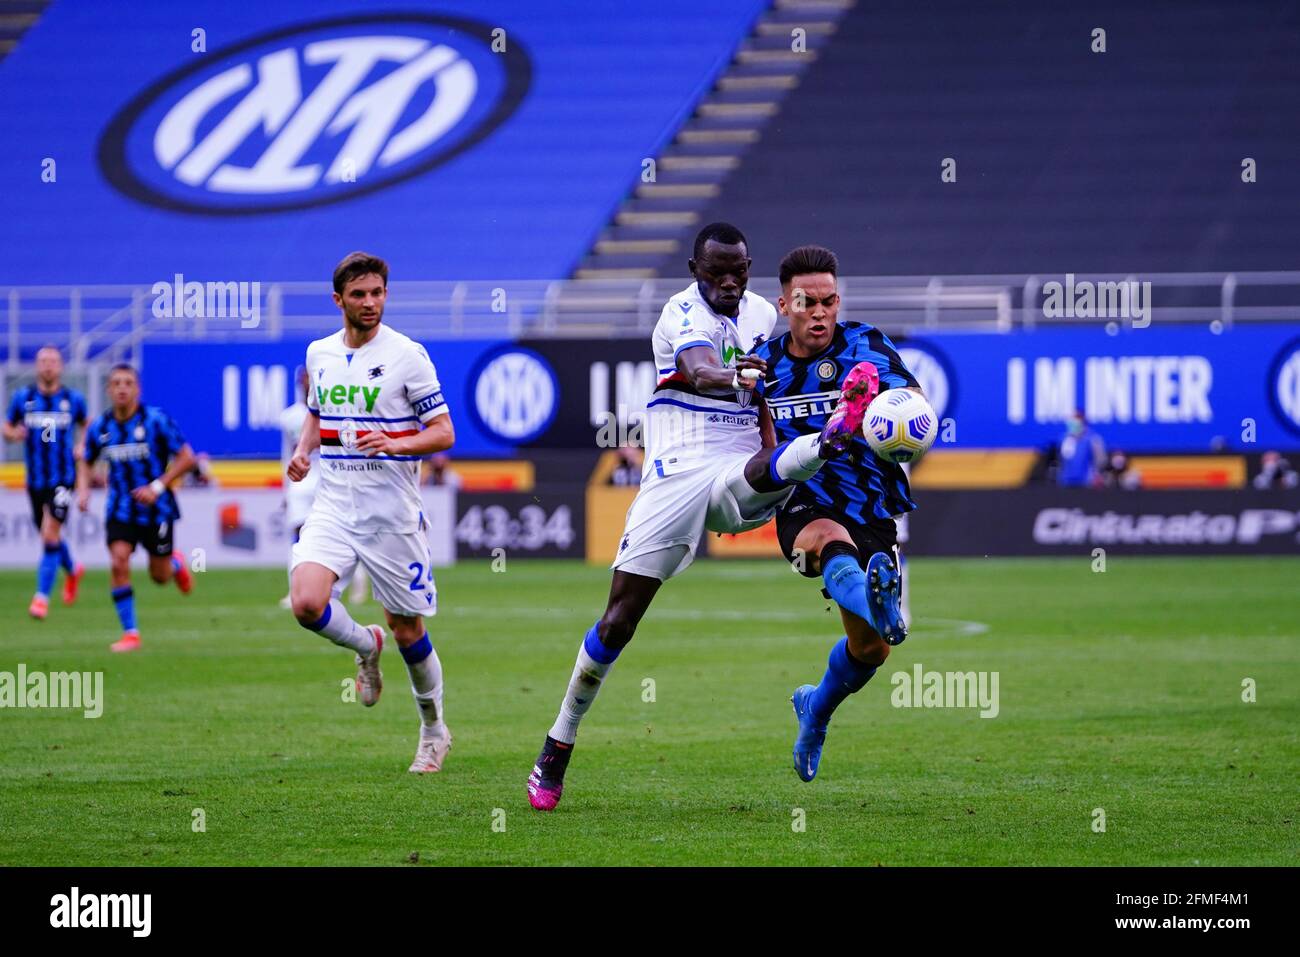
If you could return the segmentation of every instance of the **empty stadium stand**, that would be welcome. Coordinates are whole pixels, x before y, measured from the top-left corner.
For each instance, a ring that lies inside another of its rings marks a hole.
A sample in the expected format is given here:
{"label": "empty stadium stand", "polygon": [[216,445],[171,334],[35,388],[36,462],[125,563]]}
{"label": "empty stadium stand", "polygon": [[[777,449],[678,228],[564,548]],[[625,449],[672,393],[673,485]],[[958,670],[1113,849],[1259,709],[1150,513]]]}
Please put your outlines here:
{"label": "empty stadium stand", "polygon": [[0,0],[0,60],[4,59],[8,54],[14,50],[22,37],[37,21],[47,5],[47,0]]}
{"label": "empty stadium stand", "polygon": [[654,169],[644,171],[631,196],[618,209],[611,224],[597,239],[590,254],[574,273],[580,279],[652,278],[666,255],[679,264],[689,255],[691,238],[702,223],[701,210],[718,197],[726,178],[742,167],[747,153],[763,140],[763,130],[774,122],[783,101],[834,37],[840,19],[853,5],[853,0],[777,0],[738,47],[730,65],[666,149],[656,157]]}
{"label": "empty stadium stand", "polygon": [[[1295,121],[1294,91],[1300,83],[1300,6],[1268,1],[1244,5],[1174,0],[1135,4],[1106,0],[1077,7],[1025,2],[994,4],[917,4],[902,0],[863,0],[844,12],[811,68],[802,73],[735,172],[719,181],[715,197],[698,212],[699,220],[733,219],[748,233],[758,272],[771,273],[787,248],[813,241],[833,247],[853,274],[906,275],[1090,271],[1117,273],[1292,268],[1297,261],[1300,206],[1300,130]],[[652,272],[679,273],[678,254],[637,263]],[[1242,161],[1249,156],[1257,163],[1257,182],[1242,182]],[[941,161],[956,160],[956,182],[941,183]],[[1091,52],[1095,28],[1105,29],[1106,52]]]}

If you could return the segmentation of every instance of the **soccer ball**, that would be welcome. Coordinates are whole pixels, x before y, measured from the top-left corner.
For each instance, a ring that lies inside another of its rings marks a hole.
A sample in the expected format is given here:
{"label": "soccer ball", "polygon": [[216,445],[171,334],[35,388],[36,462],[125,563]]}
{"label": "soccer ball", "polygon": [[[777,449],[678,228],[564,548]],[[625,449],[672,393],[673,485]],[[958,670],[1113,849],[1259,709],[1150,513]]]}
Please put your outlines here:
{"label": "soccer ball", "polygon": [[863,436],[875,454],[886,461],[901,463],[917,460],[933,446],[937,433],[937,415],[926,399],[918,393],[907,389],[898,388],[884,390],[870,403],[862,424]]}

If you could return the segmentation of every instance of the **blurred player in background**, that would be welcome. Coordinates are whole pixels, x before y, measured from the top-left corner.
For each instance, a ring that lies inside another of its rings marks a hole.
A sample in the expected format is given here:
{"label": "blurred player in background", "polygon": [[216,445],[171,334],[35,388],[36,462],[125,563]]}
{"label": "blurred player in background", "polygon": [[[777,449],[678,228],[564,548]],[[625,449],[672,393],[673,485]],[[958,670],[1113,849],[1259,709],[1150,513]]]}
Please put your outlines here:
{"label": "blurred player in background", "polygon": [[119,364],[111,368],[106,389],[111,407],[89,425],[77,471],[77,497],[79,509],[86,512],[89,502],[90,469],[101,456],[108,462],[106,523],[109,554],[111,593],[123,632],[122,638],[109,647],[116,652],[132,652],[141,646],[130,576],[130,558],[137,545],[143,545],[148,556],[150,578],[161,585],[173,580],[184,595],[192,591],[192,576],[181,553],[173,548],[175,524],[180,517],[179,506],[170,486],[196,465],[195,455],[172,418],[158,407],[140,405],[141,388],[137,371],[131,365]]}
{"label": "blurred player in background", "polygon": [[705,531],[738,533],[766,524],[795,488],[847,448],[860,427],[867,404],[870,364],[849,374],[839,403],[819,434],[799,435],[777,446],[766,404],[753,401],[753,389],[768,367],[763,359],[749,354],[769,338],[777,318],[771,303],[746,290],[750,261],[744,234],[728,223],[712,223],[698,233],[688,267],[695,281],[667,302],[651,339],[659,380],[645,416],[645,466],[641,486],[630,508],[616,559],[606,611],[586,634],[561,707],[527,782],[531,807],[547,812],[557,806],[579,724],[621,650],[625,647],[663,582],[689,567]]}
{"label": "blurred player in background", "polygon": [[358,566],[367,571],[410,675],[422,728],[411,773],[439,772],[453,740],[443,718],[443,671],[423,621],[436,613],[436,592],[419,483],[420,459],[453,446],[454,430],[434,366],[423,346],[382,324],[389,268],[381,258],[355,251],[338,264],[333,275],[334,301],[342,313],[343,329],[308,346],[306,364],[311,384],[306,400],[310,410],[286,474],[297,484],[312,471],[312,453],[319,449],[320,480],[312,506],[292,555],[291,606],[298,623],[355,652],[359,698],[367,708],[378,701],[383,686],[379,664],[385,633],[379,625],[360,626],[339,599],[342,585]]}
{"label": "blurred player in background", "polygon": [[1067,430],[1059,445],[1059,465],[1057,475],[1058,485],[1062,487],[1098,487],[1102,481],[1102,470],[1106,463],[1105,443],[1100,435],[1090,427],[1083,413],[1077,409],[1067,421]]}
{"label": "blurred player in background", "polygon": [[460,476],[451,466],[451,461],[448,455],[440,453],[432,456],[428,459],[422,472],[422,484],[434,487],[443,487],[455,489],[459,489],[463,483]]}
{"label": "blurred player in background", "polygon": [[[288,560],[290,575],[292,568],[292,545],[297,543],[301,529],[309,513],[319,479],[318,452],[313,451],[309,457],[312,468],[301,481],[287,483],[284,490],[285,504],[285,524],[292,543]],[[305,367],[300,367],[296,379],[298,400],[280,414],[280,425],[282,437],[281,452],[281,464],[286,473],[306,421],[310,413],[306,400],[310,389],[310,377]],[[291,596],[287,593],[280,603],[281,608],[291,609]]]}
{"label": "blurred player in background", "polygon": [[622,446],[616,450],[616,459],[609,478],[609,485],[623,487],[634,487],[640,485],[644,464],[644,456],[642,450],[633,446]]}
{"label": "blurred player in background", "polygon": [[36,590],[29,606],[29,614],[40,621],[47,616],[49,594],[60,566],[65,573],[62,601],[69,605],[75,601],[84,566],[74,562],[69,549],[62,537],[62,528],[71,505],[76,476],[74,448],[81,440],[80,432],[88,416],[83,395],[62,385],[63,362],[60,351],[52,345],[41,348],[36,355],[36,383],[19,389],[13,395],[6,420],[0,428],[6,441],[24,441],[27,487],[34,521],[43,542],[43,553],[38,565]]}
{"label": "blurred player in background", "polygon": [[[816,775],[830,717],[844,698],[864,687],[889,655],[890,646],[906,639],[906,625],[901,612],[898,540],[894,516],[915,509],[903,468],[875,456],[860,433],[854,436],[848,451],[798,487],[777,515],[777,532],[783,554],[802,575],[823,578],[823,594],[838,604],[846,635],[831,649],[826,671],[819,685],[801,685],[791,698],[799,728],[793,750],[795,769],[805,783]],[[770,408],[778,437],[786,441],[823,431],[849,379],[867,369],[870,399],[882,388],[920,389],[888,338],[869,324],[838,321],[837,259],[829,249],[806,245],[790,252],[781,262],[779,310],[789,319],[789,331],[757,351],[770,370],[758,389]]]}

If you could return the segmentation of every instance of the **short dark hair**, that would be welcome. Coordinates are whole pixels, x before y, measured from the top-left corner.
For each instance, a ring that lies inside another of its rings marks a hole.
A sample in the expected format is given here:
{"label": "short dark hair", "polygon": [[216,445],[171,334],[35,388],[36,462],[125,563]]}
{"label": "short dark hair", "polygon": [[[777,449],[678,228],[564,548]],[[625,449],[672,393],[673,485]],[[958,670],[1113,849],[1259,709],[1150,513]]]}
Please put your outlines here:
{"label": "short dark hair", "polygon": [[815,245],[805,245],[792,250],[781,261],[779,269],[779,280],[782,287],[786,286],[794,276],[825,273],[837,276],[838,260],[834,253],[827,248]]}
{"label": "short dark hair", "polygon": [[386,289],[389,271],[388,265],[383,259],[362,251],[354,251],[346,256],[335,268],[333,275],[333,287],[335,292],[341,294],[347,283],[361,276],[374,273],[380,275]]}
{"label": "short dark hair", "polygon": [[746,238],[738,228],[731,224],[723,222],[715,222],[707,225],[700,230],[695,239],[693,249],[693,258],[698,259],[702,256],[706,242],[713,241],[727,245],[733,245],[742,244],[748,246]]}
{"label": "short dark hair", "polygon": [[130,372],[138,383],[140,378],[137,369],[131,364],[124,362],[119,362],[110,367],[108,374],[110,380],[114,373],[121,371]]}

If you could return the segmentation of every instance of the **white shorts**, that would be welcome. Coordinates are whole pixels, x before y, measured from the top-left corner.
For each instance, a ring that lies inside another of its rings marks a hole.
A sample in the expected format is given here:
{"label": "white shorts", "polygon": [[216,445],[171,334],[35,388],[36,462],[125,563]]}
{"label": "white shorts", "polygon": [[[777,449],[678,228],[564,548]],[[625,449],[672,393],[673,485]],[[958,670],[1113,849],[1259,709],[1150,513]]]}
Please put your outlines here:
{"label": "white shorts", "polygon": [[294,486],[287,491],[285,497],[285,519],[287,528],[290,532],[304,524],[309,516],[314,499],[315,489],[314,487],[303,490],[298,486]]}
{"label": "white shorts", "polygon": [[335,573],[342,583],[351,578],[358,565],[366,571],[371,581],[373,597],[390,613],[411,616],[434,616],[437,608],[436,587],[433,578],[430,548],[423,530],[407,534],[391,532],[360,534],[318,513],[313,513],[308,518],[292,551],[292,569],[305,562],[320,564]]}
{"label": "white shorts", "polygon": [[735,534],[759,527],[771,520],[784,500],[757,507],[746,505],[737,500],[732,488],[743,478],[745,466],[754,452],[725,452],[677,471],[666,465],[663,474],[650,467],[628,512],[625,527],[613,569],[664,581],[684,571],[693,561],[705,531]]}

